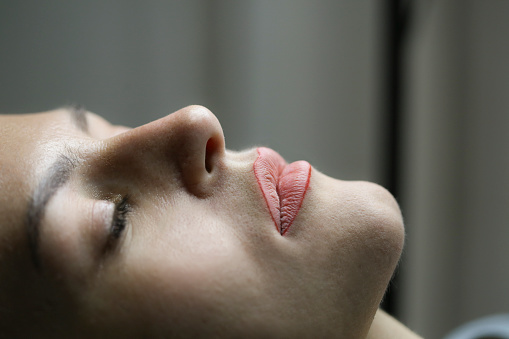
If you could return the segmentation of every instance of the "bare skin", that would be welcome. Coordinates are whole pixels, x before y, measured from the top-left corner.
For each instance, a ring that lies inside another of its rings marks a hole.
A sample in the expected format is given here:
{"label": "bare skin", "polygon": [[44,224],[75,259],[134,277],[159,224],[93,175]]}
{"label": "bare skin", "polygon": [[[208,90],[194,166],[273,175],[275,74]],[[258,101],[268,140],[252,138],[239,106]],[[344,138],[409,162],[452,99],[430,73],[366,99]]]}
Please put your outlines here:
{"label": "bare skin", "polygon": [[384,323],[393,323],[382,316],[373,318],[400,256],[405,235],[398,204],[386,190],[372,183],[339,181],[326,176],[313,168],[308,190],[301,208],[290,230],[282,237],[276,229],[253,173],[256,149],[234,152],[226,150],[221,126],[213,114],[202,106],[190,106],[149,124],[133,129],[112,125],[95,114],[63,109],[38,114],[0,116],[0,290],[0,336],[50,335],[56,337],[104,335],[130,337],[309,337],[366,338],[376,338]]}
{"label": "bare skin", "polygon": [[421,337],[410,330],[395,319],[381,310],[378,310],[373,321],[367,337],[365,339],[423,339]]}

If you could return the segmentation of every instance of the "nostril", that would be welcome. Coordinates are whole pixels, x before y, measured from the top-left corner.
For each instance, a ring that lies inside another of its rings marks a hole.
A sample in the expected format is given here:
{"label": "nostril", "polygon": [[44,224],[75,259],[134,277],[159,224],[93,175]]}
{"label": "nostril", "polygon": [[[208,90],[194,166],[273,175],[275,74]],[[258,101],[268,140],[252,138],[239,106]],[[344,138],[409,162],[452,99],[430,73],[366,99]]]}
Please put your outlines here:
{"label": "nostril", "polygon": [[207,142],[206,146],[205,163],[205,167],[207,172],[210,173],[212,172],[214,156],[213,156],[218,145],[217,146],[217,141],[214,140],[214,138],[210,138]]}
{"label": "nostril", "polygon": [[[181,175],[181,180],[184,187],[192,194],[198,197],[204,197],[212,194],[215,186],[221,177],[223,162],[223,157],[225,154],[225,145],[223,133],[220,123],[214,115],[208,110],[199,106],[190,106],[170,115],[167,119],[168,127],[167,136],[172,140],[164,143],[166,152],[175,152],[176,164]],[[175,157],[169,157],[171,162]]]}

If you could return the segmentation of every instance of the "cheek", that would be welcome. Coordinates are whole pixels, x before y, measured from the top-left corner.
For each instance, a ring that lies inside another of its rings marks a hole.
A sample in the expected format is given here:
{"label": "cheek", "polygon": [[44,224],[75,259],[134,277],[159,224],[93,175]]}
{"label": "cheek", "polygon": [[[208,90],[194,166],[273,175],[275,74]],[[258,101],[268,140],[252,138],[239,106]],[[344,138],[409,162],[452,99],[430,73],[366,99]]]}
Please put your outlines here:
{"label": "cheek", "polygon": [[[232,225],[225,225],[223,220],[202,208],[194,210],[201,212],[188,215],[181,209],[178,217],[170,217],[134,234],[128,248],[125,249],[122,260],[113,268],[106,270],[102,278],[105,282],[102,288],[101,297],[95,299],[110,300],[112,304],[122,304],[122,309],[131,311],[138,316],[132,322],[144,321],[156,325],[162,331],[171,331],[179,327],[179,333],[191,333],[198,323],[207,323],[210,328],[235,327],[250,315],[245,314],[246,305],[253,305],[263,294],[262,284],[255,265],[236,236],[228,229]],[[107,290],[114,292],[115,298],[108,296]],[[235,319],[235,323],[229,323],[229,319]]]}

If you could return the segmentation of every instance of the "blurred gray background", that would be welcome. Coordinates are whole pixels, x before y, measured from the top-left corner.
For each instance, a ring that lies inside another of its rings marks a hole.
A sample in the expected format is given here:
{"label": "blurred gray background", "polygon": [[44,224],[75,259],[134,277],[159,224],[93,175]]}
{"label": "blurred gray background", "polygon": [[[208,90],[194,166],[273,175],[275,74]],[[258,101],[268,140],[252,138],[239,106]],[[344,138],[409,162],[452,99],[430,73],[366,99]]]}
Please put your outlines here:
{"label": "blurred gray background", "polygon": [[51,109],[69,102],[83,104],[89,110],[116,122],[136,127],[191,104],[205,105],[215,113],[223,125],[228,149],[239,149],[256,144],[267,145],[276,149],[289,159],[306,158],[325,171],[337,176],[376,178],[379,149],[378,77],[380,61],[376,51],[380,48],[379,16],[380,8],[376,1],[195,1],[137,1],[131,0],[53,1],[0,1],[0,42],[2,50],[0,68],[0,108],[2,112],[29,112]]}
{"label": "blurred gray background", "polygon": [[323,172],[342,179],[364,179],[394,186],[406,220],[407,242],[399,273],[390,289],[394,296],[392,310],[403,322],[427,338],[438,338],[462,323],[484,315],[508,311],[509,305],[509,121],[509,42],[509,0],[398,1],[409,10],[399,62],[401,86],[397,89],[398,115],[387,111],[388,94],[393,90],[387,58],[391,19],[386,10],[394,1],[370,0],[335,0],[155,1],[113,0],[63,1],[0,1],[0,111],[4,113],[37,112],[76,102],[116,123],[137,127],[190,104],[203,104],[212,110],[222,123],[228,148],[239,149],[256,144],[271,146],[289,160],[306,159]]}

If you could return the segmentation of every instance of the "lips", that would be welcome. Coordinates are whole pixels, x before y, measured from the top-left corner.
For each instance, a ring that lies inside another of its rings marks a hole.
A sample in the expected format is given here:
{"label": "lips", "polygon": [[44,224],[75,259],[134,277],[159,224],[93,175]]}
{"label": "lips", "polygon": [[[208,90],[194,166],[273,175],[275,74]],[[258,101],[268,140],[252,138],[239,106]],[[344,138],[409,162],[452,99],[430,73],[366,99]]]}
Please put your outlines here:
{"label": "lips", "polygon": [[268,148],[262,147],[257,149],[259,155],[254,164],[254,173],[264,197],[273,220],[278,231],[283,235],[286,233],[293,223],[301,207],[305,195],[308,188],[311,174],[311,165],[305,161],[299,161],[289,164],[276,152]]}

